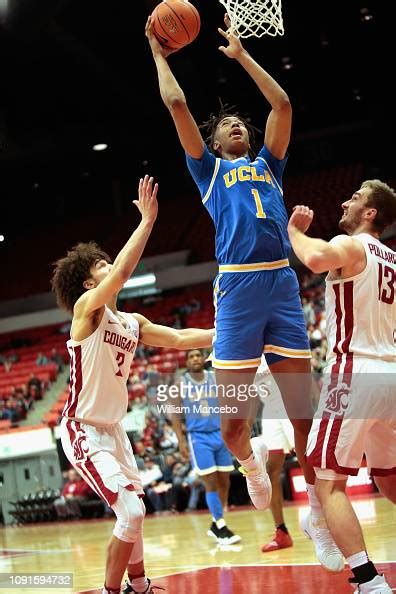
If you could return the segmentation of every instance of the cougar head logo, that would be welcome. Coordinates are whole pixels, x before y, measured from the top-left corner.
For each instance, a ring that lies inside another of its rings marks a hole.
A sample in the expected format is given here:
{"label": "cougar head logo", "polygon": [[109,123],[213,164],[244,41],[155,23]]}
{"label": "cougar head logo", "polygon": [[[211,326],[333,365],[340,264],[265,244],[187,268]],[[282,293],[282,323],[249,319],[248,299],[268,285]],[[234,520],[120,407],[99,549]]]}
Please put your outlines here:
{"label": "cougar head logo", "polygon": [[348,407],[349,401],[349,394],[350,396],[349,388],[346,384],[342,383],[341,386],[337,386],[328,393],[327,398],[325,405],[325,409],[329,412],[335,414],[343,414]]}
{"label": "cougar head logo", "polygon": [[80,435],[78,436],[77,436],[73,444],[73,450],[74,456],[76,461],[81,461],[85,459],[88,452],[88,447],[86,441],[86,436],[84,435]]}

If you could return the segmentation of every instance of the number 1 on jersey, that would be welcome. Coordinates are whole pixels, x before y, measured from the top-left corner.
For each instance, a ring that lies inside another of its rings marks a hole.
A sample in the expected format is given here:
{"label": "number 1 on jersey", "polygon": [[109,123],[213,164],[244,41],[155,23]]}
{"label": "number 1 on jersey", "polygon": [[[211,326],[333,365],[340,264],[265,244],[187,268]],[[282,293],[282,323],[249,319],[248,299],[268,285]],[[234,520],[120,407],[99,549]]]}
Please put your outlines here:
{"label": "number 1 on jersey", "polygon": [[253,195],[256,205],[256,209],[257,209],[256,213],[256,217],[259,218],[266,218],[266,215],[264,211],[258,190],[254,187],[251,191]]}

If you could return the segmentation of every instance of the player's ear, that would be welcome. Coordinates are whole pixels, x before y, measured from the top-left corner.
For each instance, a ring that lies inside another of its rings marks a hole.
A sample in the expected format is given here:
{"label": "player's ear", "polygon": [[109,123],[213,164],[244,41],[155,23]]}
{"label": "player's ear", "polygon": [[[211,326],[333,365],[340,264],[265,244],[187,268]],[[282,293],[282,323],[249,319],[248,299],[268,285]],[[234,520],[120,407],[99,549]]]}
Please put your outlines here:
{"label": "player's ear", "polygon": [[216,151],[218,151],[221,147],[220,143],[216,140],[213,143],[213,149]]}
{"label": "player's ear", "polygon": [[372,223],[377,215],[378,210],[374,208],[370,208],[366,213],[366,218]]}
{"label": "player's ear", "polygon": [[93,279],[88,279],[84,281],[83,284],[84,289],[88,290],[93,288],[95,287],[95,283]]}

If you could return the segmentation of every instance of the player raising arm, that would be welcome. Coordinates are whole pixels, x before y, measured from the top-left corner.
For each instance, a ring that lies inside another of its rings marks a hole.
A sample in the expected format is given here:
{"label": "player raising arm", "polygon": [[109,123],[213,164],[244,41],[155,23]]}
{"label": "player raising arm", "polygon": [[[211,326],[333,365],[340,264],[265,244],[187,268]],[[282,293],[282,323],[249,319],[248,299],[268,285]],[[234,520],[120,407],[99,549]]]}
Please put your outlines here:
{"label": "player raising arm", "polygon": [[154,324],[143,316],[117,311],[117,295],[138,264],[157,216],[157,185],[153,186],[153,180],[147,176],[139,182],[139,200],[134,201],[142,216],[141,222],[112,264],[109,256],[95,243],[80,243],[68,252],[66,256],[56,262],[52,283],[59,305],[73,313],[70,339],[67,343],[70,359],[70,393],[62,414],[61,431],[62,445],[69,461],[96,493],[113,509],[117,519],[108,548],[104,594],[119,594],[124,573],[127,567],[129,581],[125,591],[151,593],[155,592],[144,574],[142,526],[145,513],[145,508],[141,498],[144,493],[130,442],[120,422],[127,412],[128,394],[126,383],[138,341],[155,346],[169,346],[181,349],[211,346],[213,331],[194,329],[178,330]]}
{"label": "player raising arm", "polygon": [[[161,96],[174,121],[180,141],[186,153],[187,166],[200,191],[202,202],[212,217],[216,230],[216,257],[219,264],[219,273],[214,284],[214,302],[216,310],[216,333],[213,346],[213,361],[217,384],[236,393],[245,385],[252,385],[263,353],[281,393],[295,433],[295,449],[307,483],[310,504],[320,515],[320,506],[314,491],[315,476],[305,457],[307,438],[312,423],[310,350],[300,298],[297,278],[288,261],[290,246],[287,230],[288,217],[283,199],[282,178],[287,159],[286,155],[291,133],[292,113],[291,103],[285,91],[248,53],[232,30],[226,15],[227,31],[218,30],[227,43],[219,49],[225,56],[238,62],[256,84],[265,99],[262,108],[270,108],[265,127],[264,143],[257,155],[253,155],[253,130],[246,121],[237,114],[222,110],[219,115],[211,117],[207,125],[209,135],[206,145],[195,121],[188,108],[186,99],[167,62],[170,51],[163,48],[154,37],[150,18],[145,29],[157,69]],[[267,447],[261,437],[250,440],[251,428],[245,410],[238,418],[221,417],[222,436],[227,446],[239,461],[246,480],[250,496],[256,508],[265,509],[270,505],[271,485],[266,472]],[[316,541],[319,559],[330,569],[342,569],[342,555],[336,549],[328,533],[317,532],[311,536]]]}
{"label": "player raising arm", "polygon": [[378,180],[368,180],[342,205],[343,215],[338,225],[346,234],[335,238],[330,242],[305,236],[313,218],[313,211],[305,206],[296,206],[287,227],[295,253],[306,266],[316,273],[329,271],[326,281],[326,330],[329,348],[319,405],[308,440],[307,455],[316,472],[316,488],[328,527],[354,574],[353,583],[357,584],[356,594],[391,594],[392,590],[369,559],[359,521],[345,492],[348,475],[357,475],[365,454],[369,475],[374,476],[380,491],[396,504],[396,395],[394,378],[396,373],[396,347],[394,337],[396,325],[396,253],[379,241],[380,234],[396,220],[396,192],[386,184]]}

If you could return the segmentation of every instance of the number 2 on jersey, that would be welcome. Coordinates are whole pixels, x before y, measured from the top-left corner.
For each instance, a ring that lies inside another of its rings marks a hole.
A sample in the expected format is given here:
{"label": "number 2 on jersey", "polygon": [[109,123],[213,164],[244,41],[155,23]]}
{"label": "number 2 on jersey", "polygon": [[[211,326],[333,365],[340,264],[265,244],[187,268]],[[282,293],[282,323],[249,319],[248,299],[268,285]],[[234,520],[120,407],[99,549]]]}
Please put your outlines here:
{"label": "number 2 on jersey", "polygon": [[266,215],[264,211],[258,190],[254,187],[251,191],[253,195],[256,205],[256,217],[259,218],[266,218]]}
{"label": "number 2 on jersey", "polygon": [[121,368],[124,362],[125,358],[125,353],[118,351],[117,354],[116,361],[118,361],[118,366],[119,368],[116,374],[116,376],[121,377],[123,376]]}
{"label": "number 2 on jersey", "polygon": [[[378,297],[380,301],[389,304],[393,304],[395,295],[396,273],[394,269],[389,266],[378,263],[379,268],[378,289]],[[383,288],[384,283],[385,287]]]}

